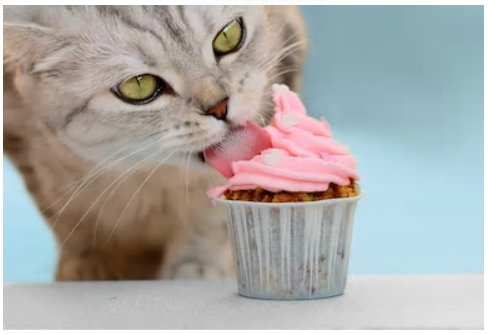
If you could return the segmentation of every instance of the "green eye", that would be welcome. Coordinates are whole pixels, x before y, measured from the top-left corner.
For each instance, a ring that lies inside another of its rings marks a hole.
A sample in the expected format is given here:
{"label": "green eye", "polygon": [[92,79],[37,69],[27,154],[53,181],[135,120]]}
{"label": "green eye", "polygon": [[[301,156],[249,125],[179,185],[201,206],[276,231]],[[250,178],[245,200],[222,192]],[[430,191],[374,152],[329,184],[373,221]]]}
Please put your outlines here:
{"label": "green eye", "polygon": [[213,42],[213,49],[215,54],[221,56],[238,50],[241,45],[244,38],[245,31],[241,20],[240,18],[232,21],[225,26],[218,34],[215,38]]}
{"label": "green eye", "polygon": [[155,76],[148,74],[136,76],[124,81],[117,86],[116,92],[120,98],[127,102],[132,103],[138,104],[150,102],[159,92],[163,86],[163,80]]}

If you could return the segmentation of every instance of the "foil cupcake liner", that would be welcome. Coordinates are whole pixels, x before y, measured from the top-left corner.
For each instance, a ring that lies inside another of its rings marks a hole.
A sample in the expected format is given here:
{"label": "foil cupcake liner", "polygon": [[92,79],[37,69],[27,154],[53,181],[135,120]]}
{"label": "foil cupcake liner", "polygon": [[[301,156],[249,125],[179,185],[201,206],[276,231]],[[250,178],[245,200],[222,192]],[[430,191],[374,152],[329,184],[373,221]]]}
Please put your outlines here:
{"label": "foil cupcake liner", "polygon": [[285,203],[262,203],[216,199],[226,207],[228,215],[228,231],[231,241],[238,286],[238,293],[243,296],[262,299],[289,300],[327,298],[343,294],[346,286],[354,220],[357,203],[362,196],[348,198],[325,200],[313,202]]}

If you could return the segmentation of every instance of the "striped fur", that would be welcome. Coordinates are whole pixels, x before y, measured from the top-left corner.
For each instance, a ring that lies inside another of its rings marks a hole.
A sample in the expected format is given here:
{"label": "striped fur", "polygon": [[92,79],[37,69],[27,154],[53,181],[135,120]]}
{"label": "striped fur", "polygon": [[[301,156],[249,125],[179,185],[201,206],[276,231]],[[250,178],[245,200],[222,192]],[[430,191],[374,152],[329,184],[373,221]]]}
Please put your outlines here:
{"label": "striped fur", "polygon": [[[212,206],[204,194],[207,187],[222,181],[220,176],[199,164],[196,153],[223,139],[231,127],[253,120],[259,123],[266,122],[272,113],[269,90],[272,82],[286,83],[296,90],[300,85],[300,72],[306,47],[304,26],[297,8],[290,6],[4,6],[4,151],[22,174],[27,187],[56,237],[60,249],[56,278],[60,280],[84,280],[223,277],[233,275],[223,212]],[[157,74],[170,84],[173,92],[159,97],[147,105],[130,105],[116,98],[109,89],[128,77],[144,73]],[[239,51],[216,61],[211,46],[214,36],[235,17],[242,17],[247,30],[246,40]],[[204,115],[203,111],[229,95],[229,112],[226,122]]]}

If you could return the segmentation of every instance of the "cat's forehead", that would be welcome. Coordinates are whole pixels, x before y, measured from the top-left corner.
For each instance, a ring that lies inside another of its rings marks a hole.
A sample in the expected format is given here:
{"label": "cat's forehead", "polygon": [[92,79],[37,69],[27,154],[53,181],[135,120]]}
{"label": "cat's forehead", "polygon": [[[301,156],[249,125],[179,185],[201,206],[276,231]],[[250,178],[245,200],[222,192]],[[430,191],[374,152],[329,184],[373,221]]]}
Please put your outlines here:
{"label": "cat's forehead", "polygon": [[84,49],[94,48],[107,54],[112,53],[120,55],[121,60],[129,51],[143,60],[146,64],[153,65],[168,63],[171,59],[174,62],[184,61],[183,57],[189,57],[196,63],[195,57],[200,57],[204,48],[211,50],[211,42],[221,29],[232,20],[238,17],[249,16],[257,10],[250,6],[97,6],[83,7],[75,6],[71,8],[67,7],[70,13],[64,17],[63,29],[75,36],[79,35],[83,36]]}
{"label": "cat's forehead", "polygon": [[[178,36],[191,31],[193,36],[200,37],[217,32],[232,19],[257,11],[250,6],[155,6],[151,5],[137,6],[117,6],[66,6],[62,9],[58,7],[53,9],[46,19],[53,23],[45,25],[53,25],[66,31],[74,33],[81,33],[91,26],[104,26],[110,29],[117,24],[131,28],[157,32],[163,30]],[[56,16],[55,22],[51,21]]]}
{"label": "cat's forehead", "polygon": [[[239,55],[239,64],[252,64],[260,54],[257,50],[256,35],[262,43],[262,24],[265,14],[260,6],[52,6],[41,11],[42,15],[34,19],[38,23],[56,30],[68,40],[65,53],[36,64],[36,71],[49,70],[53,63],[63,70],[65,75],[78,81],[85,80],[92,90],[119,82],[142,73],[150,73],[160,76],[173,85],[179,82],[191,82],[210,75],[216,75],[216,62],[212,43],[218,33],[235,18],[242,17],[247,31],[246,35],[248,44]],[[232,66],[232,61],[219,67],[221,72]],[[93,82],[92,77],[97,77],[97,81]]]}
{"label": "cat's forehead", "polygon": [[197,5],[193,6],[145,6],[146,10],[156,19],[170,19],[181,27],[191,27],[198,34],[211,33],[221,29],[224,25],[232,19],[243,15],[249,12],[249,6],[200,6]]}

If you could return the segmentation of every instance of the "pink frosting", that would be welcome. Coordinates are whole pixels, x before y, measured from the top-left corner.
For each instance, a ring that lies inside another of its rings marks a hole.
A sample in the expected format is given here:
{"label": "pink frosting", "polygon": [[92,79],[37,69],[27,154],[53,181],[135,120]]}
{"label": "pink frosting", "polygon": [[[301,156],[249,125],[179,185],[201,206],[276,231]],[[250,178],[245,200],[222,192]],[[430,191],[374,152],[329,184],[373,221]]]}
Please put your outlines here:
{"label": "pink frosting", "polygon": [[308,116],[305,108],[298,96],[284,85],[273,85],[275,109],[276,113],[272,120],[270,125],[265,128],[271,138],[272,147],[264,150],[249,160],[236,161],[231,164],[232,174],[226,184],[212,188],[208,192],[209,197],[218,198],[228,189],[235,190],[254,189],[258,187],[271,191],[306,192],[326,191],[330,184],[348,185],[351,179],[357,180],[361,178],[356,170],[357,162],[349,153],[348,149],[333,139],[328,125],[325,120],[318,120]]}

